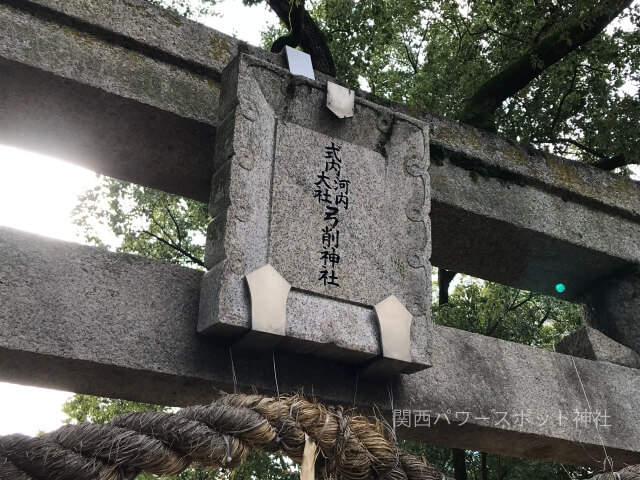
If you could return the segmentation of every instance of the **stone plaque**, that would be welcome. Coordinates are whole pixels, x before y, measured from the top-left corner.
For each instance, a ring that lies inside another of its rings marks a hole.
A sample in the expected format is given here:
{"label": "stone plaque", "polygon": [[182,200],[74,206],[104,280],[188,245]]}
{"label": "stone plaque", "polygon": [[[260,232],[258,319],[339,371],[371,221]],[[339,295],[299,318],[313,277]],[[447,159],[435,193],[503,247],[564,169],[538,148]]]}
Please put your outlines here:
{"label": "stone plaque", "polygon": [[[382,356],[379,316],[373,307],[390,298],[412,315],[405,353],[388,360],[381,370],[411,372],[428,366],[427,343],[431,290],[428,153],[428,126],[357,97],[353,119],[337,119],[326,107],[326,83],[291,76],[286,71],[247,56],[241,56],[225,70],[221,103],[224,115],[217,134],[216,171],[212,183],[210,210],[213,219],[209,228],[206,257],[208,271],[203,282],[199,328],[202,333],[237,339],[244,350],[275,347],[334,358],[348,362],[363,362]],[[273,330],[252,330],[252,310],[263,308],[256,298],[265,298],[258,280],[248,285],[245,277],[267,266],[276,280],[292,287],[285,300],[286,314]]]}
{"label": "stone plaque", "polygon": [[388,232],[381,232],[389,224],[384,203],[386,170],[384,157],[375,151],[327,136],[297,125],[281,122],[277,131],[272,201],[270,243],[271,247],[270,259],[273,266],[297,288],[361,304],[372,304],[372,300],[385,298],[385,275],[388,271],[389,247]]}

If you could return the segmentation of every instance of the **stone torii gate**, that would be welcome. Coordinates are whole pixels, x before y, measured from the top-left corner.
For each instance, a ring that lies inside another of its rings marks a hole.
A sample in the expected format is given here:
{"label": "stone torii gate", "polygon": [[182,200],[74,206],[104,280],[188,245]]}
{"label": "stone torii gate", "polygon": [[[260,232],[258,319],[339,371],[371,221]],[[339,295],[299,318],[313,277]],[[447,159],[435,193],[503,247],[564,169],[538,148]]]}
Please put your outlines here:
{"label": "stone torii gate", "polygon": [[[628,179],[522,147],[503,138],[400,106],[385,108],[358,96],[354,119],[338,120],[324,106],[328,78],[313,80],[290,75],[283,59],[137,0],[0,0],[0,142],[57,156],[108,175],[208,203],[213,217],[207,241],[207,273],[143,258],[48,239],[0,227],[0,378],[6,381],[178,406],[211,400],[213,388],[275,390],[274,366],[280,391],[306,390],[322,399],[366,408],[376,405],[384,412],[428,412],[431,426],[397,427],[398,436],[442,445],[582,465],[602,465],[604,446],[616,465],[640,463],[640,397],[637,266],[640,262],[640,187]],[[610,337],[590,328],[564,342],[563,351],[586,357],[577,358],[431,324],[429,317],[431,265],[554,296],[556,279],[566,284],[563,299],[586,302],[589,323]],[[324,227],[336,228],[313,188],[323,171],[337,194],[348,178],[350,206],[339,213],[342,238],[332,246],[342,256],[334,286],[317,279]],[[600,428],[573,423],[571,413],[591,409],[607,413]],[[325,165],[332,147],[341,147],[342,178]],[[530,421],[514,421],[519,414],[531,412]],[[450,421],[434,421],[445,413]]]}

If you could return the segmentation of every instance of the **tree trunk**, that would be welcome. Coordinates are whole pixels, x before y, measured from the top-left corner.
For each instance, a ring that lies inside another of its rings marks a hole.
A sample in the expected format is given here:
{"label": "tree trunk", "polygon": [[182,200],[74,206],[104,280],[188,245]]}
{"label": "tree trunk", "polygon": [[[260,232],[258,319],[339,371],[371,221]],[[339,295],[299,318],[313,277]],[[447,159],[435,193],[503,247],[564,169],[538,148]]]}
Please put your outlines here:
{"label": "tree trunk", "polygon": [[489,478],[489,474],[487,460],[487,453],[485,452],[481,452],[481,468],[482,480],[488,480]]}
{"label": "tree trunk", "polygon": [[457,272],[452,272],[438,267],[438,291],[439,305],[443,305],[449,302],[449,297],[448,290],[451,282],[455,276]]}
{"label": "tree trunk", "polygon": [[452,453],[454,472],[454,476],[455,480],[468,480],[467,474],[466,463],[466,459],[465,450],[457,449],[452,449]]}
{"label": "tree trunk", "polygon": [[[292,0],[266,0],[269,7],[277,14],[279,18],[291,31],[292,35],[305,52],[311,56],[314,69],[318,70],[330,76],[335,77],[336,73],[335,63],[325,36],[313,18],[304,7],[304,1],[297,3],[292,2]],[[298,23],[297,26],[291,22]]]}
{"label": "tree trunk", "polygon": [[[455,276],[457,272],[452,272],[438,267],[438,293],[439,305],[443,305],[449,302],[449,297],[448,290],[451,282]],[[468,480],[467,474],[465,450],[457,449],[452,449],[452,455],[455,480]]]}

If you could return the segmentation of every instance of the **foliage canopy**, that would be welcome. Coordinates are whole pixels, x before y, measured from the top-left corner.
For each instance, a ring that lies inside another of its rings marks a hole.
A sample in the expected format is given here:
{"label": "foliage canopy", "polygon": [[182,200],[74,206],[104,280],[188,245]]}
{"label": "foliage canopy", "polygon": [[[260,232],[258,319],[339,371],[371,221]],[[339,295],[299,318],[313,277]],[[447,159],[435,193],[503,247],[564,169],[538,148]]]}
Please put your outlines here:
{"label": "foliage canopy", "polygon": [[[375,94],[437,114],[501,133],[512,138],[608,169],[640,162],[637,126],[640,119],[640,101],[637,94],[640,83],[640,3],[627,0],[574,0],[562,2],[555,0],[494,1],[488,0],[307,0],[307,6],[323,35],[316,41],[326,39],[339,77],[351,85],[364,84]],[[267,0],[267,4],[284,9],[290,0]]]}

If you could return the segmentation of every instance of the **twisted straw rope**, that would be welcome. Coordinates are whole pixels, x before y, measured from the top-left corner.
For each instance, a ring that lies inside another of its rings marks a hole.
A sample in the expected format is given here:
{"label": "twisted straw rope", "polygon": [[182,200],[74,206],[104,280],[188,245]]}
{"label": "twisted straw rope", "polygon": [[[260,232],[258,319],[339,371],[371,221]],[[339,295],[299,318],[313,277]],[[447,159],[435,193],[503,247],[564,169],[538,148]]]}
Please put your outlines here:
{"label": "twisted straw rope", "polygon": [[176,413],[154,412],[137,412],[120,415],[106,425],[94,424],[67,425],[37,438],[17,434],[0,437],[0,480],[132,480],[141,472],[162,476],[178,474],[192,463],[210,467],[233,468],[241,464],[253,449],[269,452],[282,451],[298,464],[302,462],[306,434],[316,442],[319,452],[315,470],[324,477],[336,478],[340,476],[348,480],[384,479],[389,480],[441,480],[446,478],[425,460],[398,450],[392,437],[380,422],[371,423],[365,417],[348,415],[340,408],[330,410],[319,404],[308,401],[300,396],[273,398],[256,395],[223,395],[210,405],[186,407]]}
{"label": "twisted straw rope", "polygon": [[602,473],[595,476],[590,480],[640,480],[640,465],[632,465],[634,466],[629,466],[617,472],[612,472]]}

